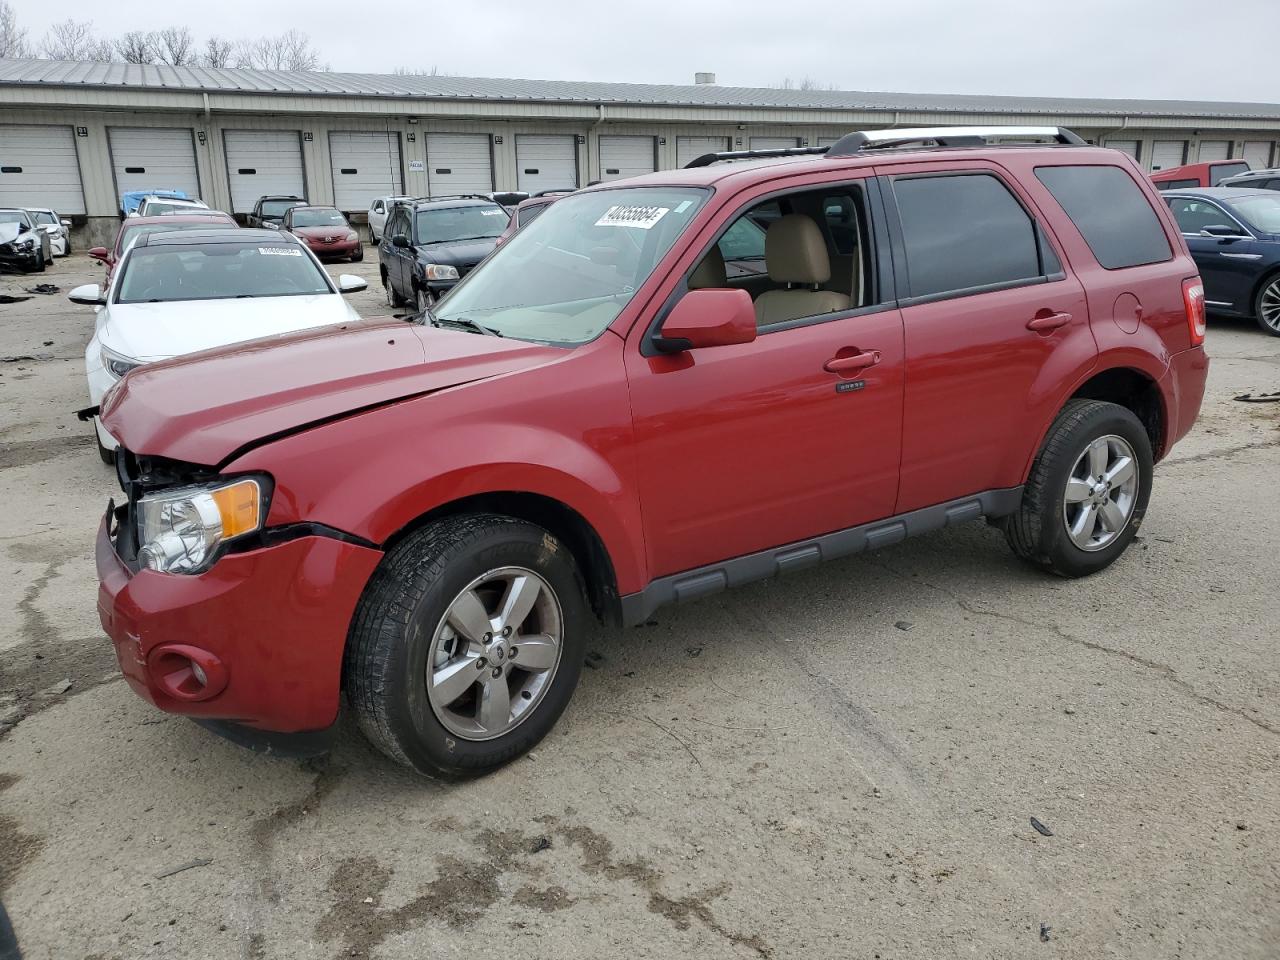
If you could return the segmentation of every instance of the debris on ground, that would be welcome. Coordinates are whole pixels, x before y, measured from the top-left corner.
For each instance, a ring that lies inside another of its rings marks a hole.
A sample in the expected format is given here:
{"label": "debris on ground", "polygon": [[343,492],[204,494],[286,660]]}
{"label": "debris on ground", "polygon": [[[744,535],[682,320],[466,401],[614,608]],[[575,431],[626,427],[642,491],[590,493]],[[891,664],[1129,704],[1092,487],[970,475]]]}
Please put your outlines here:
{"label": "debris on ground", "polygon": [[0,304],[11,304],[23,302],[32,298],[28,296],[0,295]]}
{"label": "debris on ground", "polygon": [[49,295],[57,293],[61,290],[57,285],[50,283],[42,283],[30,288],[25,288],[25,292],[40,295]]}
{"label": "debris on ground", "polygon": [[1247,393],[1233,397],[1235,401],[1250,403],[1263,403],[1280,402],[1280,391],[1271,393],[1259,394],[1256,395]]}
{"label": "debris on ground", "polygon": [[584,658],[584,665],[591,669],[598,669],[598,665],[605,659],[603,655],[596,651],[589,651]]}
{"label": "debris on ground", "polygon": [[530,852],[535,854],[550,848],[552,845],[550,838],[545,836],[541,836],[536,839]]}
{"label": "debris on ground", "polygon": [[696,658],[700,656],[702,652],[702,648],[699,646],[692,646],[684,648],[686,655],[690,658]]}
{"label": "debris on ground", "polygon": [[46,689],[45,694],[54,696],[64,694],[72,687],[73,683],[72,679],[66,678]]}
{"label": "debris on ground", "polygon": [[212,863],[211,859],[198,858],[171,868],[155,875],[155,880],[163,879],[186,871],[192,869],[206,866]]}
{"label": "debris on ground", "polygon": [[912,622],[904,621],[898,621],[893,625],[898,629],[904,631],[910,631],[914,625]]}
{"label": "debris on ground", "polygon": [[1051,938],[1050,935],[1051,927],[1042,922],[1040,924],[1039,937],[1041,942],[1049,942]]}
{"label": "debris on ground", "polygon": [[1035,830],[1043,836],[1050,837],[1054,836],[1053,832],[1045,825],[1035,817],[1033,815],[1030,819],[1030,823]]}

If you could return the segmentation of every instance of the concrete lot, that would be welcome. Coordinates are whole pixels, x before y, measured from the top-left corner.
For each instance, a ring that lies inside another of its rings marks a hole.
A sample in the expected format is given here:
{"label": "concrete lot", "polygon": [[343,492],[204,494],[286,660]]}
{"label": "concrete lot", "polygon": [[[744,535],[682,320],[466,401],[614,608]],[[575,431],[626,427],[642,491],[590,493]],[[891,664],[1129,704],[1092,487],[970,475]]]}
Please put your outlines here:
{"label": "concrete lot", "polygon": [[[482,781],[447,787],[417,781],[367,748],[349,725],[330,758],[305,763],[253,755],[138,700],[120,679],[96,618],[92,536],[115,481],[71,412],[87,403],[81,358],[92,316],[58,295],[0,307],[0,699],[0,888],[28,959],[443,957],[943,958],[1280,957],[1280,507],[1280,406],[1232,402],[1233,394],[1280,390],[1280,344],[1244,322],[1211,322],[1211,388],[1199,426],[1160,469],[1140,541],[1110,571],[1086,581],[1052,580],[1019,566],[995,530],[974,524],[661,614],[648,628],[599,635],[577,696],[556,731],[530,756]],[[0,294],[48,280],[66,290],[101,273],[80,255],[40,277],[0,277]],[[383,312],[377,289],[356,298],[361,311]],[[376,276],[376,258],[332,270]],[[159,874],[198,859],[208,863],[162,878]]]}

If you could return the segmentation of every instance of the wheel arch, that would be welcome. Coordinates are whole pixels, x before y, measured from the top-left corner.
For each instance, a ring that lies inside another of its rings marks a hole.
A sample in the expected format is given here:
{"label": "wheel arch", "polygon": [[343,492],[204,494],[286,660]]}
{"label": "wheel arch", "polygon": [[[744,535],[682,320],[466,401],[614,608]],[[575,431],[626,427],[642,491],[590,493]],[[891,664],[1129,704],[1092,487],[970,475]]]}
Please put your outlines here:
{"label": "wheel arch", "polygon": [[1257,312],[1258,299],[1263,289],[1270,283],[1280,277],[1280,263],[1276,263],[1260,274],[1258,279],[1251,289],[1246,309],[1248,314],[1258,319]]}
{"label": "wheel arch", "polygon": [[1165,450],[1168,428],[1168,415],[1165,398],[1156,380],[1146,373],[1131,366],[1115,366],[1096,372],[1074,390],[1068,399],[1091,399],[1114,403],[1132,411],[1142,424],[1150,440],[1154,461],[1159,461]]}

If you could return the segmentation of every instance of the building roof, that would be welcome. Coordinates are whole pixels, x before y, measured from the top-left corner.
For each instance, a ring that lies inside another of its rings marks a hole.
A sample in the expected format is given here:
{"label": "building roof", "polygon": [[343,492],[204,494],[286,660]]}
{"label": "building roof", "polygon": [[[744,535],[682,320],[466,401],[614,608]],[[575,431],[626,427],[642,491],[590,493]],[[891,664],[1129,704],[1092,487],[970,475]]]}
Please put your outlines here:
{"label": "building roof", "polygon": [[570,103],[853,111],[935,111],[963,113],[1205,117],[1280,120],[1280,103],[1030,97],[811,90],[705,85],[678,85],[297,71],[287,71],[37,60],[0,60],[0,86],[33,86],[274,95]]}

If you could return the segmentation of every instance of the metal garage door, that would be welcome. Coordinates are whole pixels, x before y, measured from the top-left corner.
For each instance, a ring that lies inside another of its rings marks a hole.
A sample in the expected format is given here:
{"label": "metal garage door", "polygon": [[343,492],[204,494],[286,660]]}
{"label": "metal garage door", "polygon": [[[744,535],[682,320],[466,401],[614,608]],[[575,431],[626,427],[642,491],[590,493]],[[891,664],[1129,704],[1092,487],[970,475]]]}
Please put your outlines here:
{"label": "metal garage door", "polygon": [[1186,157],[1186,141],[1154,141],[1151,160],[1151,170],[1167,169],[1183,165]]}
{"label": "metal garage door", "polygon": [[599,136],[600,180],[608,181],[655,172],[655,139],[650,136]]}
{"label": "metal garage door", "polygon": [[1247,161],[1252,169],[1264,169],[1268,167],[1271,161],[1272,145],[1269,141],[1244,142],[1242,155],[1243,159]]}
{"label": "metal garage door", "polygon": [[551,189],[577,188],[578,182],[576,139],[573,135],[542,136],[517,135],[516,142],[517,178],[518,189],[532,194]]}
{"label": "metal garage door", "polygon": [[705,154],[723,152],[730,149],[728,137],[677,137],[677,166],[682,169],[692,160]]}
{"label": "metal garage door", "polygon": [[788,149],[797,147],[799,142],[797,138],[757,137],[750,137],[750,150]]}
{"label": "metal garage door", "polygon": [[1119,140],[1109,139],[1105,141],[1104,146],[1111,149],[1117,150],[1127,155],[1136,160],[1139,159],[1139,141],[1135,140]]}
{"label": "metal garage door", "polygon": [[135,128],[113,127],[108,130],[117,196],[127,192],[152,189],[171,189],[184,191],[190,198],[199,198],[200,190],[192,131],[188,128]]}
{"label": "metal garage door", "polygon": [[1198,158],[1199,162],[1206,162],[1230,159],[1230,152],[1231,142],[1224,140],[1204,140],[1199,143]]}
{"label": "metal garage door", "polygon": [[252,211],[258,198],[269,195],[305,197],[305,181],[300,136],[297,131],[225,131],[224,140],[232,202],[232,213],[247,213]]}
{"label": "metal garage door", "polygon": [[85,207],[73,131],[69,126],[0,125],[0,206],[35,207],[51,207],[62,215],[85,214]]}
{"label": "metal garage door", "polygon": [[399,133],[392,132],[334,131],[329,135],[335,206],[345,212],[367,211],[376,197],[389,195],[403,194],[403,182]]}
{"label": "metal garage door", "polygon": [[494,189],[490,135],[454,134],[428,134],[426,139],[429,191],[433,197],[472,193],[487,193]]}

